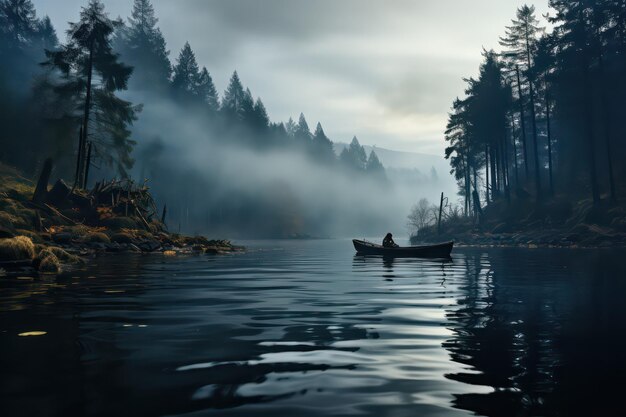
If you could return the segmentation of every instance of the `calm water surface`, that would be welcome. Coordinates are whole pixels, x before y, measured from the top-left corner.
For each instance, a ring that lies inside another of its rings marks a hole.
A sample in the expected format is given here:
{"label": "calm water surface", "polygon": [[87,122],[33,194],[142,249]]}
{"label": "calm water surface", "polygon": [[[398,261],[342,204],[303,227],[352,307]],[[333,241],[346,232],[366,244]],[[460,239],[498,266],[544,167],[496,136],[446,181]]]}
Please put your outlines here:
{"label": "calm water surface", "polygon": [[[103,256],[86,268],[56,278],[0,277],[0,416],[308,416],[347,415],[382,416],[625,416],[626,332],[626,251],[594,250],[455,249],[452,262],[408,259],[388,260],[355,256],[349,240],[246,242],[251,250],[245,254],[215,257]],[[47,334],[23,336],[36,330]]]}

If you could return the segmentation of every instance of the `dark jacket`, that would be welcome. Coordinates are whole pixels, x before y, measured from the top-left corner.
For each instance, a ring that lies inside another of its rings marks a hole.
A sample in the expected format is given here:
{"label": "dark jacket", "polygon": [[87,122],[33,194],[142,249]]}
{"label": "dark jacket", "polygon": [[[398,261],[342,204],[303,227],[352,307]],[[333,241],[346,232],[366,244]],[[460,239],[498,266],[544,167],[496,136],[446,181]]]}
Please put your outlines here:
{"label": "dark jacket", "polygon": [[398,245],[393,241],[392,236],[391,234],[387,234],[384,239],[382,244],[384,248],[385,247],[398,247]]}

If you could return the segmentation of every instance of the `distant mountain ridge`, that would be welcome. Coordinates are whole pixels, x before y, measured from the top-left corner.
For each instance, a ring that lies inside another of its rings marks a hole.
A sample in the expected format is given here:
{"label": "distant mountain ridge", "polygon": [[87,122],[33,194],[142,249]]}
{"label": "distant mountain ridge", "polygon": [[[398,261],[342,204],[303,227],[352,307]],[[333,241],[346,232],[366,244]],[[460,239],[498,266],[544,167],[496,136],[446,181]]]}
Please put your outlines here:
{"label": "distant mountain ridge", "polygon": [[[412,152],[398,151],[375,146],[363,145],[368,155],[373,149],[385,168],[402,169],[417,169],[423,173],[427,173],[434,167],[438,174],[441,176],[447,175],[449,171],[449,165],[447,160],[442,156]],[[339,155],[343,149],[350,145],[342,142],[337,142],[333,144],[335,152]]]}

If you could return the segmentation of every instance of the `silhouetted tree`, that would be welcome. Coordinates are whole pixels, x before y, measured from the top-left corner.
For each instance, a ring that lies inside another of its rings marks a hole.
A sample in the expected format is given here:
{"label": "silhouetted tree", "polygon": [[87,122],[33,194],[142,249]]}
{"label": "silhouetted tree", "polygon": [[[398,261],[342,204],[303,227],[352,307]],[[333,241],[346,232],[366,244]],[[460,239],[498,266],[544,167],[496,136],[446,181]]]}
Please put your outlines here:
{"label": "silhouetted tree", "polygon": [[188,41],[186,42],[181,51],[173,69],[173,73],[172,86],[176,92],[178,97],[182,99],[191,100],[199,97],[198,87],[200,80],[200,70],[194,53]]}
{"label": "silhouetted tree", "polygon": [[[502,54],[508,62],[510,67],[515,68],[518,72],[520,68],[526,79],[529,97],[529,106],[532,126],[533,148],[533,155],[535,186],[538,198],[540,198],[541,192],[541,184],[536,117],[534,83],[536,78],[534,68],[533,57],[536,51],[538,38],[545,30],[539,26],[539,20],[536,19],[534,6],[525,5],[517,9],[517,19],[512,20],[512,25],[506,27],[506,36],[500,39],[500,44],[507,49]],[[523,106],[523,100],[521,80],[518,79],[518,84],[519,98]],[[526,122],[522,119],[519,123],[523,124]]]}
{"label": "silhouetted tree", "polygon": [[555,37],[550,35],[545,35],[538,41],[535,59],[535,69],[538,79],[538,93],[543,92],[543,105],[540,111],[543,115],[544,121],[544,135],[546,139],[547,149],[547,161],[548,167],[550,195],[554,196],[553,154],[552,149],[553,145],[552,128],[552,122],[551,117],[553,113],[553,105],[551,80],[554,78],[556,69],[555,44]]}
{"label": "silhouetted tree", "polygon": [[36,16],[36,12],[33,4],[31,0],[2,0],[0,3],[0,14],[2,17],[3,28],[2,29],[3,34],[13,42],[13,46],[17,46],[21,43],[28,43],[35,37],[39,27],[39,23]]}
{"label": "silhouetted tree", "polygon": [[296,130],[296,125],[292,118],[290,117],[288,121],[285,125],[285,129],[288,136],[293,138],[294,135]]}
{"label": "silhouetted tree", "polygon": [[298,125],[297,124],[293,133],[294,139],[298,145],[308,146],[312,138],[310,130],[307,122],[304,115],[301,113],[299,117]]}
{"label": "silhouetted tree", "polygon": [[270,123],[269,117],[266,109],[261,99],[258,97],[254,105],[253,112],[253,125],[257,131],[265,131],[268,127]]}
{"label": "silhouetted tree", "polygon": [[345,167],[352,170],[361,171],[365,171],[367,163],[367,155],[364,148],[360,144],[355,135],[347,148],[344,148],[340,155],[340,160]]}
{"label": "silhouetted tree", "polygon": [[132,15],[128,20],[129,26],[121,31],[121,38],[118,47],[122,57],[126,62],[134,67],[134,72],[131,81],[132,86],[143,90],[162,91],[168,86],[172,71],[169,55],[164,37],[157,26],[158,20],[155,15],[154,7],[149,0],[134,0]]}
{"label": "silhouetted tree", "polygon": [[243,107],[246,96],[243,86],[236,71],[234,71],[222,99],[221,107],[221,111],[228,119],[241,121],[244,118]]}
{"label": "silhouetted tree", "polygon": [[[64,102],[81,103],[82,112],[75,181],[78,186],[84,186],[88,142],[95,144],[95,154],[109,166],[114,166],[119,173],[126,176],[127,171],[133,164],[131,153],[134,143],[130,138],[128,127],[136,118],[137,107],[115,95],[117,91],[126,89],[128,80],[132,72],[132,68],[120,62],[111,47],[111,37],[114,30],[122,22],[110,20],[104,10],[104,5],[98,0],[90,0],[87,6],[82,9],[79,22],[70,23],[68,31],[68,43],[56,51],[46,51],[48,59],[43,65],[59,70],[60,78],[52,81],[52,87],[58,99]],[[77,116],[74,110],[68,116]]]}
{"label": "silhouetted tree", "polygon": [[37,32],[37,36],[44,50],[53,50],[57,48],[59,44],[59,42],[55,28],[54,28],[50,19],[48,16],[44,16],[44,17],[38,24]]}
{"label": "silhouetted tree", "polygon": [[314,155],[318,161],[328,164],[336,162],[336,156],[333,148],[333,144],[331,140],[327,137],[322,127],[321,123],[318,122],[315,131],[313,135],[313,151]]}
{"label": "silhouetted tree", "polygon": [[377,155],[373,149],[369,155],[368,159],[366,163],[366,172],[373,177],[376,177],[380,179],[385,179],[385,170]]}
{"label": "silhouetted tree", "polygon": [[212,115],[216,114],[219,109],[219,99],[218,95],[217,90],[209,73],[205,66],[203,67],[198,76],[197,83],[195,89],[198,96],[208,107],[209,111]]}
{"label": "silhouetted tree", "polygon": [[241,112],[243,120],[250,126],[254,123],[254,99],[251,92],[249,88],[246,88],[243,96],[243,100],[241,104]]}

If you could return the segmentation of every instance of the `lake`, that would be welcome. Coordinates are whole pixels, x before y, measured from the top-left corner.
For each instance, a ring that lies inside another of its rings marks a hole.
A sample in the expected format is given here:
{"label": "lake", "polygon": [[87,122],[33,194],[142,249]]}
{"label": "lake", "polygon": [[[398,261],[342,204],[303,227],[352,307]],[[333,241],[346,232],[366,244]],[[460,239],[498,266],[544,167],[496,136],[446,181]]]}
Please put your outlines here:
{"label": "lake", "polygon": [[626,405],[622,399],[626,369],[626,250],[455,248],[451,262],[355,256],[350,240],[240,242],[250,249],[244,254],[178,257],[123,255],[99,257],[83,269],[54,277],[0,277],[0,416],[394,416],[625,416]]}

